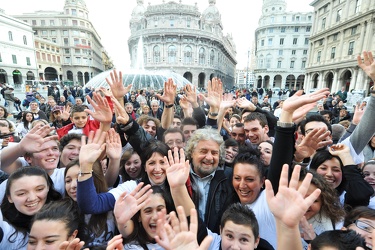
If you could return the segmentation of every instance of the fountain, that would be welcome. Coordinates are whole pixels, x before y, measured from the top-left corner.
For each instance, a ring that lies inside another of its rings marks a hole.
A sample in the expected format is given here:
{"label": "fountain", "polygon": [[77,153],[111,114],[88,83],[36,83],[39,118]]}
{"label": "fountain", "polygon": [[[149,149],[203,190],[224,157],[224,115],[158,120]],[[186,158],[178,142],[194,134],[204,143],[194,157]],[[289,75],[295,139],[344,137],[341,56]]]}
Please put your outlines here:
{"label": "fountain", "polygon": [[[129,83],[133,85],[132,89],[136,90],[143,89],[149,89],[158,90],[163,89],[164,83],[170,78],[177,84],[177,88],[179,89],[188,84],[192,84],[188,80],[179,74],[169,70],[145,70],[144,67],[143,40],[140,36],[137,47],[137,58],[136,63],[134,68],[129,69],[121,70],[123,78],[123,85],[128,87]],[[89,87],[87,88],[95,87],[93,88],[103,87],[107,88],[109,87],[105,79],[108,77],[110,80],[110,74],[113,70],[109,70],[101,73],[92,78],[84,87]]]}

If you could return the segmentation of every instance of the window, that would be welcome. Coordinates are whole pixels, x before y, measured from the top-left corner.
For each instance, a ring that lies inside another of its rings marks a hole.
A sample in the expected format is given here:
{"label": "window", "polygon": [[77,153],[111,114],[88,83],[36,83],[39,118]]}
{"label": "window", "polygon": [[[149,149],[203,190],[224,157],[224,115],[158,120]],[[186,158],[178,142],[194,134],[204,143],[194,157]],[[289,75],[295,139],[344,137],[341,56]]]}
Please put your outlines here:
{"label": "window", "polygon": [[299,32],[299,27],[295,27],[295,32]]}
{"label": "window", "polygon": [[191,18],[189,17],[187,18],[186,27],[189,28],[191,27]]}
{"label": "window", "polygon": [[85,23],[82,21],[80,21],[80,26],[81,26],[85,27]]}
{"label": "window", "polygon": [[361,4],[362,0],[356,0],[355,14],[356,13],[358,13],[359,12],[361,8]]}
{"label": "window", "polygon": [[357,26],[353,27],[351,29],[351,35],[355,35],[357,30]]}
{"label": "window", "polygon": [[285,27],[282,27],[281,29],[281,33],[285,33],[285,29],[286,31]]}
{"label": "window", "polygon": [[333,41],[336,41],[338,38],[338,33],[337,33],[333,35]]}
{"label": "window", "polygon": [[264,40],[261,40],[261,46],[264,46]]}
{"label": "window", "polygon": [[300,21],[300,16],[296,16],[296,21]]}
{"label": "window", "polygon": [[9,31],[8,34],[9,41],[13,41],[13,36],[11,31]]}
{"label": "window", "polygon": [[81,64],[81,57],[76,57],[76,62],[77,64]]}
{"label": "window", "polygon": [[274,23],[274,17],[272,15],[271,19],[271,23]]}
{"label": "window", "polygon": [[46,54],[44,53],[42,53],[42,60],[45,61],[46,61]]}
{"label": "window", "polygon": [[177,56],[176,47],[174,45],[170,45],[172,46],[169,46],[168,51],[168,62],[171,63],[175,63],[176,61],[176,54]]}
{"label": "window", "polygon": [[340,10],[337,10],[336,18],[336,22],[339,22],[341,20],[342,10],[343,9],[338,9]]}
{"label": "window", "polygon": [[281,63],[283,62],[279,61],[278,60],[277,67],[277,68],[281,68]]}
{"label": "window", "polygon": [[323,18],[322,21],[322,26],[321,24],[322,29],[325,29],[326,22],[326,18]]}
{"label": "window", "polygon": [[213,67],[215,63],[215,59],[214,50],[211,50],[210,55],[210,63]]}
{"label": "window", "polygon": [[62,19],[61,22],[62,26],[67,26],[67,20],[66,19]]}
{"label": "window", "polygon": [[41,20],[41,26],[45,26],[46,25],[45,20]]}
{"label": "window", "polygon": [[74,44],[75,46],[79,44],[79,39],[78,38],[74,38]]}
{"label": "window", "polygon": [[273,33],[273,28],[269,28],[268,31],[268,33]]}
{"label": "window", "polygon": [[270,38],[268,40],[268,46],[272,46],[273,40],[274,39]]}
{"label": "window", "polygon": [[335,54],[336,48],[334,47],[332,47],[331,52],[331,59],[334,59],[335,58]]}
{"label": "window", "polygon": [[33,26],[37,25],[37,21],[36,20],[32,20],[32,25],[35,25]]}
{"label": "window", "polygon": [[82,10],[79,10],[79,15],[80,17],[84,17],[84,14]]}
{"label": "window", "polygon": [[284,43],[284,38],[280,38],[280,45],[283,45]]}
{"label": "window", "polygon": [[56,36],[57,32],[56,34],[56,30],[51,30],[51,36]]}
{"label": "window", "polygon": [[286,16],[283,16],[283,22],[286,22]]}
{"label": "window", "polygon": [[323,45],[323,39],[321,39],[320,38],[319,43],[320,46]]}
{"label": "window", "polygon": [[23,41],[24,45],[27,45],[27,38],[25,34],[23,37]]}
{"label": "window", "polygon": [[308,16],[308,21],[311,21],[312,20],[312,16]]}
{"label": "window", "polygon": [[75,54],[80,54],[81,50],[79,49],[75,49],[75,53],[74,51]]}
{"label": "window", "polygon": [[78,26],[78,21],[77,20],[73,20],[72,22],[73,26]]}
{"label": "window", "polygon": [[46,50],[50,51],[50,46],[48,45],[46,45]]}
{"label": "window", "polygon": [[303,55],[307,55],[307,50],[303,50]]}
{"label": "window", "polygon": [[174,17],[171,16],[170,19],[170,27],[174,27],[175,23],[175,21]]}
{"label": "window", "polygon": [[70,49],[64,49],[64,53],[66,54],[70,54]]}
{"label": "window", "polygon": [[307,45],[309,44],[309,38],[305,38],[305,40],[304,44]]}
{"label": "window", "polygon": [[68,36],[69,34],[68,30],[63,30],[63,34],[64,36]]}
{"label": "window", "polygon": [[294,68],[295,61],[291,61],[290,64],[290,68]]}
{"label": "window", "polygon": [[55,20],[50,20],[50,26],[55,26]]}
{"label": "window", "polygon": [[71,9],[71,15],[76,16],[77,16],[77,10],[75,9]]}
{"label": "window", "polygon": [[292,55],[295,55],[296,54],[296,50],[292,50]]}
{"label": "window", "polygon": [[311,26],[307,26],[309,27],[306,27],[306,32],[310,32],[311,28]]}
{"label": "window", "polygon": [[205,63],[205,50],[204,48],[200,48],[199,53],[199,63],[200,65],[204,65]]}
{"label": "window", "polygon": [[354,45],[354,41],[351,41],[349,44],[348,51],[348,55],[353,55]]}
{"label": "window", "polygon": [[160,61],[160,48],[157,44],[153,49],[153,57],[154,63],[159,63]]}
{"label": "window", "polygon": [[158,21],[156,19],[154,22],[154,27],[158,27]]}
{"label": "window", "polygon": [[317,62],[320,62],[321,56],[321,51],[318,51],[317,56]]}
{"label": "window", "polygon": [[65,57],[64,59],[64,63],[69,64],[71,63],[71,61],[70,57]]}
{"label": "window", "polygon": [[16,55],[12,55],[12,58],[13,64],[17,64],[17,59]]}
{"label": "window", "polygon": [[282,56],[283,54],[283,50],[279,50],[279,56]]}
{"label": "window", "polygon": [[47,36],[48,35],[47,30],[42,30],[42,36]]}
{"label": "window", "polygon": [[305,69],[306,65],[306,61],[302,61],[301,68],[304,69]]}
{"label": "window", "polygon": [[184,52],[184,63],[190,64],[191,62],[192,64],[192,48],[190,46],[186,46]]}
{"label": "window", "polygon": [[293,41],[293,45],[296,45],[298,41],[298,38],[294,38]]}
{"label": "window", "polygon": [[69,39],[68,38],[64,38],[64,43],[65,47],[67,45],[69,45]]}

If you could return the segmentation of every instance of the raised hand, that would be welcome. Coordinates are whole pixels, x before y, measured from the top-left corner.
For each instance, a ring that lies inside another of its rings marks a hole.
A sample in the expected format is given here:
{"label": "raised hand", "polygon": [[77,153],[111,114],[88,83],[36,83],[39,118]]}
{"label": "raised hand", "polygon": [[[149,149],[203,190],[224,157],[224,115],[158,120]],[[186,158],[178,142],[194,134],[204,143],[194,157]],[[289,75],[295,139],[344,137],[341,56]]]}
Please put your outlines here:
{"label": "raised hand", "polygon": [[155,95],[157,96],[159,100],[163,101],[166,105],[170,105],[174,103],[176,95],[177,85],[176,86],[171,78],[169,78],[167,82],[164,83],[164,88],[163,95],[157,94]]}
{"label": "raised hand", "polygon": [[86,144],[86,136],[82,136],[81,143],[81,147],[79,156],[79,160],[81,167],[87,164],[88,165],[92,165],[100,156],[104,151],[105,149],[106,143],[105,145],[105,140],[107,133],[100,130],[95,131],[97,132],[91,131],[90,131],[88,139]]}
{"label": "raised hand", "polygon": [[48,125],[41,126],[37,126],[31,129],[23,138],[17,145],[20,154],[22,154],[27,153],[25,152],[32,153],[39,152],[45,149],[44,144],[45,146],[45,143],[52,140],[56,140],[59,139],[57,135],[48,136],[51,132],[55,131],[55,127],[51,127],[47,124]]}
{"label": "raised hand", "polygon": [[327,146],[331,144],[332,144],[332,140],[326,140],[326,138],[330,135],[330,131],[328,131],[324,128],[314,128],[312,131],[305,135],[305,136],[301,142],[301,143],[295,146],[296,151],[295,152],[294,156],[296,161],[301,162],[302,160],[311,156],[315,153],[317,149]]}
{"label": "raised hand", "polygon": [[352,119],[352,123],[356,125],[358,125],[363,116],[364,113],[366,108],[365,103],[362,102],[360,105],[356,105],[354,110],[354,114]]}
{"label": "raised hand", "polygon": [[116,122],[119,124],[125,124],[129,121],[130,117],[129,116],[126,112],[122,104],[117,100],[113,97],[111,99],[114,105],[115,112],[116,118]]}
{"label": "raised hand", "polygon": [[67,105],[63,107],[63,111],[61,112],[61,116],[62,120],[66,121],[67,120],[70,118],[70,113],[71,107],[68,105]]}
{"label": "raised hand", "polygon": [[303,216],[300,222],[301,238],[303,238],[305,240],[313,240],[316,236],[316,234],[312,225],[307,220],[305,216]]}
{"label": "raised hand", "polygon": [[215,78],[212,79],[212,81],[208,81],[207,94],[207,96],[200,94],[198,95],[202,98],[203,98],[206,103],[211,107],[218,110],[219,109],[221,100],[222,100],[223,88],[221,80],[215,77]]}
{"label": "raised hand", "polygon": [[192,85],[189,84],[185,86],[184,89],[186,100],[192,104],[193,108],[195,108],[199,107],[199,105],[197,100],[197,96],[196,87],[193,85]]}
{"label": "raised hand", "polygon": [[106,250],[124,250],[123,242],[121,233],[120,235],[117,235],[112,238],[107,244],[107,246]]}
{"label": "raised hand", "polygon": [[114,213],[116,220],[118,224],[124,225],[141,209],[142,209],[149,200],[149,198],[152,192],[151,185],[147,185],[143,187],[144,183],[140,182],[137,186],[131,193],[124,192],[116,201],[114,209]]}
{"label": "raised hand", "polygon": [[123,82],[122,73],[120,70],[118,75],[116,70],[112,70],[114,71],[110,73],[111,81],[107,78],[106,79],[107,84],[109,85],[114,96],[117,100],[122,99],[124,95],[125,95],[129,92],[132,87],[132,84],[131,84],[126,87],[124,87]]}
{"label": "raised hand", "polygon": [[122,148],[120,135],[112,128],[107,132],[106,141],[106,155],[111,159],[119,159],[121,158]]}
{"label": "raised hand", "polygon": [[[84,246],[85,242],[80,240],[79,238],[76,238],[71,241],[65,241],[59,244],[59,250],[80,250]],[[87,249],[86,247],[85,249]]]}
{"label": "raised hand", "polygon": [[157,230],[158,234],[155,238],[156,242],[166,250],[207,250],[209,247],[212,240],[212,236],[207,236],[203,241],[200,246],[198,245],[197,238],[198,222],[196,209],[191,209],[190,216],[190,229],[189,227],[185,213],[182,206],[177,207],[178,219],[175,212],[170,212],[170,216],[171,224],[165,223],[164,224],[162,220],[158,220],[157,226]]}
{"label": "raised hand", "polygon": [[256,110],[256,106],[250,101],[248,100],[244,97],[237,99],[237,106],[244,109],[251,111],[255,111]]}
{"label": "raised hand", "polygon": [[287,228],[293,228],[298,227],[300,221],[308,209],[320,195],[321,191],[317,189],[307,197],[305,198],[312,179],[312,174],[308,173],[300,185],[299,180],[301,166],[297,165],[294,168],[291,179],[288,186],[288,165],[284,164],[281,174],[280,179],[278,192],[275,197],[271,182],[266,179],[266,196],[268,205],[276,220]]}
{"label": "raised hand", "polygon": [[111,123],[112,119],[112,111],[106,99],[100,95],[94,92],[93,93],[93,101],[88,95],[87,98],[88,102],[90,103],[95,111],[96,112],[94,112],[89,109],[85,109],[85,112],[89,113],[94,119],[100,122],[105,123]]}
{"label": "raised hand", "polygon": [[363,51],[363,62],[360,55],[358,56],[357,57],[358,66],[373,80],[375,81],[375,64],[372,52],[370,51]]}
{"label": "raised hand", "polygon": [[224,94],[223,98],[220,104],[220,109],[226,109],[234,106],[235,103],[236,105],[236,101],[237,100],[233,99],[233,94],[229,94],[228,93]]}
{"label": "raised hand", "polygon": [[170,167],[166,170],[166,173],[168,181],[170,188],[174,188],[184,186],[189,176],[190,169],[190,165],[188,160],[185,161],[185,157],[184,150],[182,147],[179,151],[177,147],[176,148],[175,146],[173,156],[171,150],[168,151],[168,158],[164,157],[165,161],[169,162]]}
{"label": "raised hand", "polygon": [[355,164],[350,152],[350,150],[348,146],[344,144],[338,144],[334,145],[333,144],[330,148],[329,146],[329,151],[331,155],[338,156],[341,160],[344,166],[350,165],[354,165]]}

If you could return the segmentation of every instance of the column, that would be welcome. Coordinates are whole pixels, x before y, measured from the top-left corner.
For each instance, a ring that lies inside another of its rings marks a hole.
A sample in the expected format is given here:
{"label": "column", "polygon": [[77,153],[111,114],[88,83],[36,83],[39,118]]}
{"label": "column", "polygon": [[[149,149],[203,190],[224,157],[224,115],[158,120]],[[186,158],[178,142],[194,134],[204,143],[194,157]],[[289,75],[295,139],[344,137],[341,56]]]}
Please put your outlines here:
{"label": "column", "polygon": [[318,85],[318,89],[322,89],[324,85],[323,80],[323,73],[325,72],[322,71],[320,72],[319,73],[319,78]]}
{"label": "column", "polygon": [[338,72],[337,69],[334,73],[333,82],[332,87],[330,91],[332,93],[333,91],[334,93],[337,88],[338,90]]}
{"label": "column", "polygon": [[350,1],[346,0],[348,1],[345,1],[345,4],[342,17],[343,17],[343,21],[346,21],[348,19],[349,15],[349,11],[350,11],[349,9],[350,5]]}
{"label": "column", "polygon": [[[365,34],[367,28],[367,32],[369,32],[369,31],[366,26],[368,26],[368,23],[366,22],[364,22],[359,25],[361,25],[361,29],[360,33],[361,35],[359,40],[359,44],[356,47],[360,49],[361,50],[357,52],[361,53],[362,52],[362,48],[365,49],[364,46],[364,42],[365,36],[362,34]],[[366,32],[366,38],[368,34]]]}
{"label": "column", "polygon": [[359,70],[358,73],[356,81],[356,89],[366,89],[367,91],[367,84],[368,80],[366,76],[365,78],[365,72],[364,74],[363,70]]}
{"label": "column", "polygon": [[356,87],[356,83],[358,72],[358,67],[355,67],[354,70],[354,72],[351,78],[349,89],[349,91],[353,89],[356,89],[357,85]]}
{"label": "column", "polygon": [[304,88],[306,93],[310,88],[310,75],[309,73],[305,73]]}
{"label": "column", "polygon": [[340,42],[338,48],[337,55],[338,53],[338,58],[342,59],[341,58],[345,55],[345,52],[343,50],[343,44],[345,39],[343,38],[344,34],[342,30],[340,33],[339,31],[338,38],[339,40],[340,38]]}

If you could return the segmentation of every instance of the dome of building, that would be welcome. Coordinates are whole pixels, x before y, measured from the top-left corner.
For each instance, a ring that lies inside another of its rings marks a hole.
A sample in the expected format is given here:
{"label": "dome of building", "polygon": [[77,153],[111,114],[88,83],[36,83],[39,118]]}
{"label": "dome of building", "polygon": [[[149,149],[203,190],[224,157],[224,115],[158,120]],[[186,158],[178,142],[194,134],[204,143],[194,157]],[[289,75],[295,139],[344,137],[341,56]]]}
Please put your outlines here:
{"label": "dome of building", "polygon": [[143,0],[137,0],[137,6],[133,9],[132,13],[132,17],[139,17],[144,15],[144,13],[146,10],[145,6],[144,5],[143,6],[144,2]]}
{"label": "dome of building", "polygon": [[216,6],[216,0],[209,0],[209,7],[206,8],[202,14],[202,18],[206,21],[210,21],[219,23],[220,21],[221,23],[221,16],[219,11],[217,7]]}

